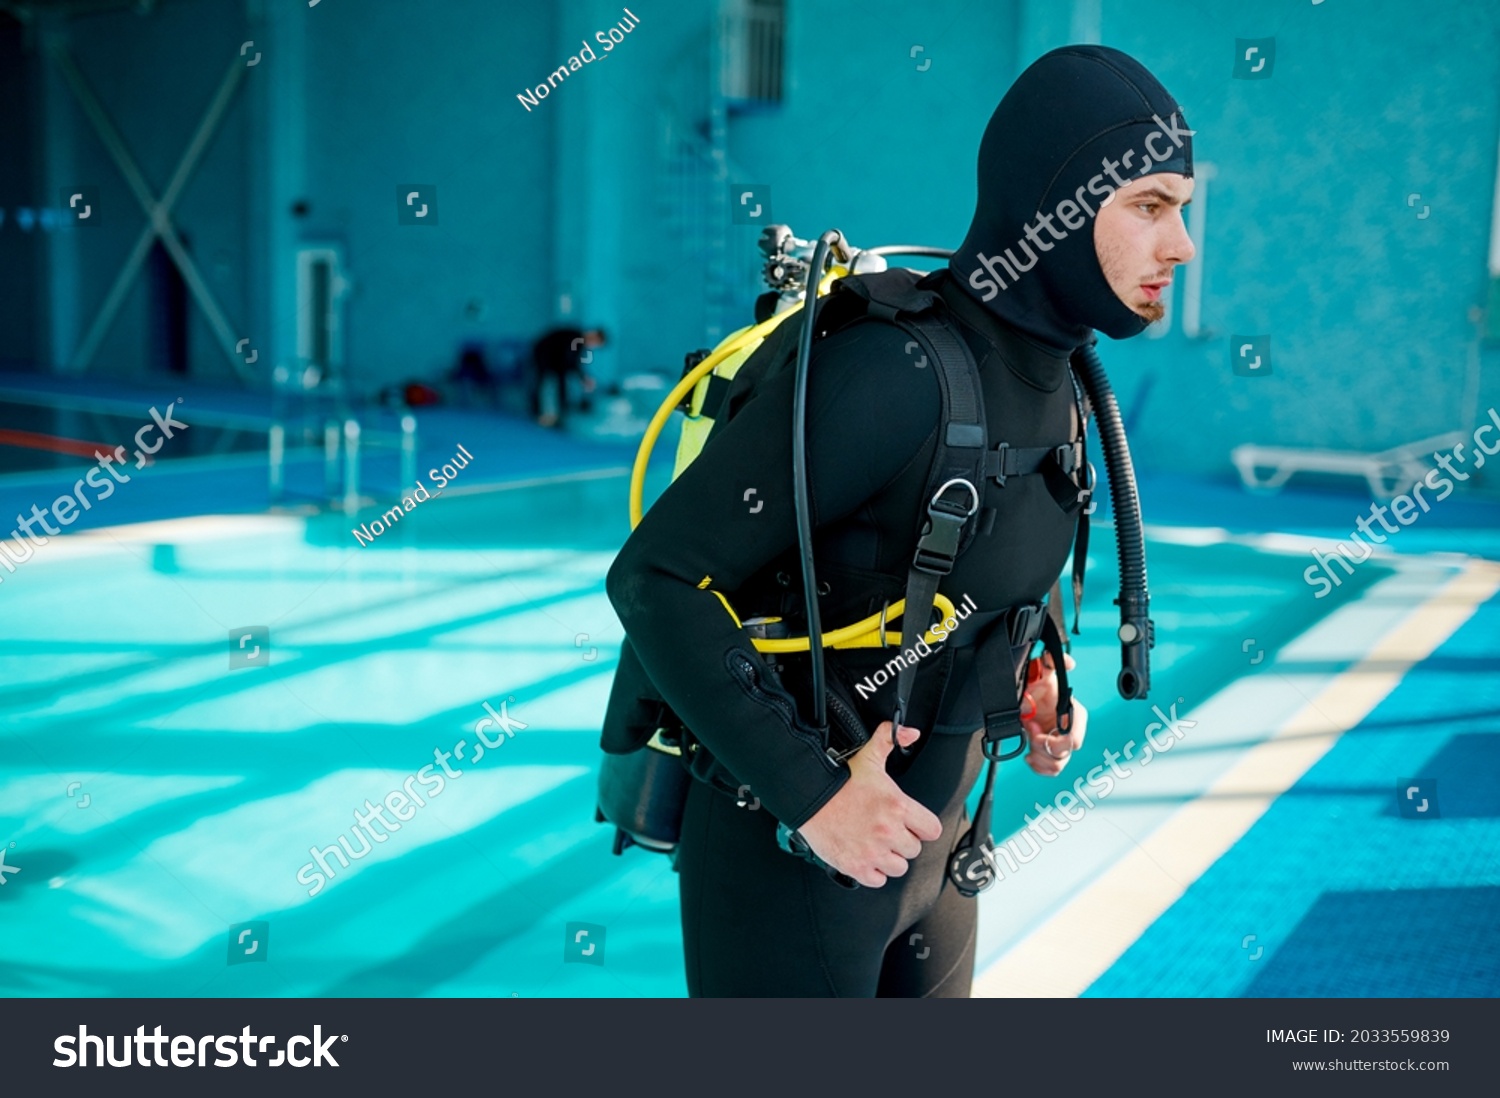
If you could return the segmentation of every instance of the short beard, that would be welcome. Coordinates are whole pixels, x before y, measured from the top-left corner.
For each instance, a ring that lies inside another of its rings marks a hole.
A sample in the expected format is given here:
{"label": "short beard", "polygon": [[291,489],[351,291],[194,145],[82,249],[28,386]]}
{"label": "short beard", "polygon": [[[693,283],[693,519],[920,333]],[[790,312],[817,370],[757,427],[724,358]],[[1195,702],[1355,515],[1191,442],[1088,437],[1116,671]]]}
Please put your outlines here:
{"label": "short beard", "polygon": [[1122,272],[1125,266],[1121,249],[1099,248],[1096,237],[1096,253],[1102,274],[1120,303],[1145,320],[1148,325],[1164,318],[1166,310],[1164,304],[1159,301],[1151,301],[1139,306],[1131,304],[1127,295],[1132,296],[1138,287],[1133,285],[1123,293],[1115,289],[1116,275]]}

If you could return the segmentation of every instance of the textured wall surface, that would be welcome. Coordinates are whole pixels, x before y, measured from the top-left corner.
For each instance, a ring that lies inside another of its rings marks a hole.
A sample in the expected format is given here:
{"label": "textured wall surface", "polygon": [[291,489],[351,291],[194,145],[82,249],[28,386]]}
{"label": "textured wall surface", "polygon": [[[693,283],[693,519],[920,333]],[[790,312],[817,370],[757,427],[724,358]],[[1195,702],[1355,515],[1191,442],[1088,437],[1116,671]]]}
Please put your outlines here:
{"label": "textured wall surface", "polygon": [[[1191,339],[1182,328],[1182,276],[1164,334],[1100,348],[1130,418],[1140,466],[1226,474],[1229,449],[1243,441],[1371,450],[1475,424],[1500,398],[1495,349],[1480,348],[1473,311],[1485,301],[1500,118],[1500,8],[1442,0],[1414,10],[1393,0],[1341,3],[1164,0],[1146,12],[1121,0],[973,4],[789,0],[783,104],[728,116],[728,182],[769,185],[775,218],[807,238],[836,225],[858,243],[957,243],[973,211],[973,157],[989,113],[1019,69],[1043,51],[1072,40],[1098,40],[1139,56],[1184,103],[1200,164],[1212,164],[1202,251],[1202,329]],[[294,352],[293,248],[302,241],[338,244],[353,280],[345,317],[350,379],[363,390],[450,367],[464,339],[529,338],[562,316],[608,326],[615,338],[594,367],[603,376],[679,369],[682,352],[705,341],[704,243],[680,238],[662,174],[663,117],[674,117],[705,139],[711,3],[631,6],[640,24],[612,52],[571,75],[528,111],[516,97],[625,15],[609,0],[539,6],[467,0],[301,4],[298,0],[176,0],[147,16],[126,12],[74,19],[58,29],[154,189],[159,193],[243,41],[262,49],[172,215],[233,326],[283,361]],[[40,264],[20,243],[13,216],[0,225],[0,289],[29,319],[0,330],[0,359],[59,369],[74,353],[145,219],[55,67],[7,33],[2,48],[25,72],[9,71],[0,207],[55,205],[57,188],[77,181],[100,186],[108,219],[95,230],[50,233]],[[95,356],[92,372],[125,379],[153,370],[149,292],[137,284]],[[395,186],[413,181],[438,187],[438,226],[397,225]],[[1272,375],[1236,378],[1230,365],[1231,335],[1270,336]],[[196,308],[192,308],[191,372],[231,380],[233,373]],[[1271,78],[1235,79],[1236,39],[1275,38]],[[741,268],[752,268],[758,226],[730,225],[723,241]]]}

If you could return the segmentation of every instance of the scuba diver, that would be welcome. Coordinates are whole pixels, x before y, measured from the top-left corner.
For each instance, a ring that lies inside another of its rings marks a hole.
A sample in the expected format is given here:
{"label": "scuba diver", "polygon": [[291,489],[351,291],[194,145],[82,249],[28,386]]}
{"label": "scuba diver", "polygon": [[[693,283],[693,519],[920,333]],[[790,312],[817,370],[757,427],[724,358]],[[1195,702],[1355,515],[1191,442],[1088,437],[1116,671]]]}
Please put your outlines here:
{"label": "scuba diver", "polygon": [[[1113,48],[1073,45],[1043,55],[1018,78],[994,112],[979,147],[977,207],[965,240],[935,272],[850,273],[817,299],[824,257],[841,239],[826,233],[806,278],[806,306],[769,338],[803,328],[800,367],[768,374],[752,387],[726,383],[725,414],[703,449],[643,516],[608,573],[607,593],[628,635],[605,724],[604,749],[623,758],[671,716],[690,773],[676,847],[688,992],[694,996],[968,996],[972,981],[995,761],[1021,753],[1038,774],[1058,775],[1084,740],[1088,712],[1067,687],[1059,577],[1072,549],[1075,627],[1093,482],[1085,448],[1086,414],[1092,409],[1105,447],[1122,561],[1120,693],[1145,696],[1144,652],[1154,640],[1146,609],[1138,506],[1127,538],[1134,485],[1117,410],[1092,350],[1096,332],[1128,339],[1162,316],[1161,292],[1194,253],[1181,213],[1193,190],[1191,134],[1174,99],[1140,63]],[[876,643],[840,647],[820,625],[876,617]],[[983,804],[965,833],[965,802],[990,758]],[[803,648],[772,651],[762,639],[801,632]],[[998,752],[1001,737],[1016,736],[1015,751]]]}

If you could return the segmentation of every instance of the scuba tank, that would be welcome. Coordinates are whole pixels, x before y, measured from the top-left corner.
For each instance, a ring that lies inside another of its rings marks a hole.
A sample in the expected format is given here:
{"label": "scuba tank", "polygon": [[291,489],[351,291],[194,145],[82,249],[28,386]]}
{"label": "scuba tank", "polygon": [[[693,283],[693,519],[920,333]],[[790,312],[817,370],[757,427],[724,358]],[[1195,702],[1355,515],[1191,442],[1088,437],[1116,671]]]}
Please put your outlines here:
{"label": "scuba tank", "polygon": [[[689,767],[696,745],[679,724],[668,719],[656,728],[641,749],[625,754],[607,753],[600,774],[596,821],[612,823],[617,828],[612,852],[620,854],[632,844],[657,853],[673,854],[680,835],[682,815],[690,784],[694,779]],[[789,630],[780,618],[753,618],[742,622],[744,630],[758,640],[788,638]],[[762,653],[762,657],[773,670],[777,667],[776,653]],[[736,790],[743,805],[746,787]],[[661,710],[670,719],[670,710]]]}

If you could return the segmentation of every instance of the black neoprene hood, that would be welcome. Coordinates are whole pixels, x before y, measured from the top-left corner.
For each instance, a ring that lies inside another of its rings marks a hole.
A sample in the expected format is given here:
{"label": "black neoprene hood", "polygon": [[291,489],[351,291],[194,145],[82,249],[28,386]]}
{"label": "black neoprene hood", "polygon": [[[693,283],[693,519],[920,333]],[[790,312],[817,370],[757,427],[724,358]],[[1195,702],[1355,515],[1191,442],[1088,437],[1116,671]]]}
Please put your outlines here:
{"label": "black neoprene hood", "polygon": [[1097,261],[1092,224],[1102,200],[1131,179],[1162,171],[1193,175],[1191,133],[1174,98],[1144,66],[1120,50],[1091,45],[1063,47],[1043,55],[1023,72],[999,103],[985,131],[978,156],[978,198],[971,228],[949,262],[961,285],[986,308],[1042,346],[1064,354],[1089,341],[1093,329],[1119,340],[1139,333],[1149,323],[1117,298]]}

